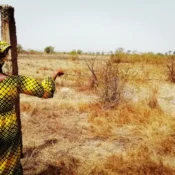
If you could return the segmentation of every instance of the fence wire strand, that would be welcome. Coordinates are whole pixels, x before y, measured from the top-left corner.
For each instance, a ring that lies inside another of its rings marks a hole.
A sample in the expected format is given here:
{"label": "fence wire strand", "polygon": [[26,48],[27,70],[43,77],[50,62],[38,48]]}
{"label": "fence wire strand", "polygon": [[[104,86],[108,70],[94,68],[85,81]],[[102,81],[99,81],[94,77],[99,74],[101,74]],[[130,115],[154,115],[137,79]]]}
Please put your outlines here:
{"label": "fence wire strand", "polygon": [[[144,79],[138,78],[126,78],[124,79],[131,80],[142,80],[155,81],[161,81],[166,79],[160,79],[154,78],[156,79],[150,78],[142,78]],[[92,78],[92,75],[79,75],[75,74],[65,73],[65,75],[78,77],[81,78],[85,77],[90,78]]]}

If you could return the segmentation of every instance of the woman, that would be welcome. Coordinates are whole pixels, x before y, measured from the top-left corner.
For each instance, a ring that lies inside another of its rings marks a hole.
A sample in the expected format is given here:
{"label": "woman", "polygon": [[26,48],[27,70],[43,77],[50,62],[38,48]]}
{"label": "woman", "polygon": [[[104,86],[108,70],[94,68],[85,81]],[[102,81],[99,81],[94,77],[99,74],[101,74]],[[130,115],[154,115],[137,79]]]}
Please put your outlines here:
{"label": "woman", "polygon": [[57,70],[52,76],[45,79],[40,83],[35,80],[35,79],[24,76],[20,76],[14,75],[8,76],[2,72],[2,67],[7,57],[8,52],[11,47],[7,42],[0,41],[0,175],[21,175],[23,174],[20,162],[21,148],[21,137],[20,130],[18,124],[14,106],[16,98],[17,98],[19,93],[22,93],[35,96],[42,98],[52,98],[55,90],[55,85],[54,81],[56,77],[64,74],[62,70]]}

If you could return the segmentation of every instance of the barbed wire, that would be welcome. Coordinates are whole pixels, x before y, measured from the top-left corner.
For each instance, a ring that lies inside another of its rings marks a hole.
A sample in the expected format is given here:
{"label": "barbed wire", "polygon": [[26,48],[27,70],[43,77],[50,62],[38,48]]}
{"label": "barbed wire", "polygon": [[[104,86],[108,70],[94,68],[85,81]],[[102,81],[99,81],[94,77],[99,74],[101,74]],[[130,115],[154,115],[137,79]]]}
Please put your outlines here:
{"label": "barbed wire", "polygon": [[79,75],[75,74],[65,73],[65,75],[67,75],[79,77],[91,77],[93,76],[87,75]]}
{"label": "barbed wire", "polygon": [[[142,78],[144,79],[140,78],[126,78],[124,79],[131,80],[142,80],[155,81],[153,80],[158,81],[167,80],[165,79],[151,78]],[[92,75],[80,75],[68,73],[65,73],[65,75],[79,77],[87,77],[92,78]]]}

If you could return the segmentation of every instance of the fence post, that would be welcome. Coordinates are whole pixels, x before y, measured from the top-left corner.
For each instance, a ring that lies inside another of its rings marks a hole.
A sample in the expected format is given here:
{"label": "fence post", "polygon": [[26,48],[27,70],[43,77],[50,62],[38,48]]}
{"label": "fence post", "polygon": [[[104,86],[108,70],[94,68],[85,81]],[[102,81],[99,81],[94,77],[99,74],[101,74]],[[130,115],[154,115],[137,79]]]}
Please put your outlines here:
{"label": "fence post", "polygon": [[[18,71],[17,54],[17,42],[16,29],[16,25],[14,15],[14,9],[12,6],[6,5],[0,5],[1,23],[1,36],[2,40],[8,42],[12,47],[7,61],[3,67],[5,67],[4,72],[5,70],[5,73],[13,75],[18,75]],[[18,94],[18,97],[15,103],[15,110],[18,122],[19,127],[19,131],[21,139],[21,150],[22,148],[22,139],[21,128],[20,109],[20,99]],[[22,151],[21,152],[22,154]]]}

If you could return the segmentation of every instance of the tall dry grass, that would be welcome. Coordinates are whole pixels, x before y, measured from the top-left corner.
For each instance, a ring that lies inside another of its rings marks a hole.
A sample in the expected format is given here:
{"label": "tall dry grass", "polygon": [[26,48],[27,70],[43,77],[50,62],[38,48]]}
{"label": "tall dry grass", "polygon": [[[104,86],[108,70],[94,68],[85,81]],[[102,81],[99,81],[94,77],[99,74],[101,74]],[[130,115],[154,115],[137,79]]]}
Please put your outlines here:
{"label": "tall dry grass", "polygon": [[[29,96],[21,95],[21,112],[23,129],[24,157],[22,161],[24,169],[24,174],[29,175],[33,174],[38,175],[52,175],[56,174],[65,175],[142,175],[171,175],[175,174],[175,148],[174,144],[175,134],[175,124],[174,115],[169,114],[171,109],[173,114],[174,105],[165,99],[169,97],[175,100],[175,87],[170,83],[166,79],[165,71],[166,67],[161,63],[157,63],[149,61],[144,61],[120,62],[117,70],[121,75],[125,75],[126,81],[122,89],[121,103],[114,103],[111,108],[110,101],[108,107],[99,100],[97,92],[93,88],[89,87],[89,79],[82,76],[85,75],[92,76],[83,60],[83,59],[74,60],[66,59],[46,58],[38,57],[37,60],[34,58],[26,59],[19,58],[20,74],[35,77],[40,81],[45,77],[52,74],[52,71],[60,67],[68,74],[63,77],[56,80],[56,92],[53,99],[44,100]],[[96,72],[101,81],[103,80],[102,73]],[[102,65],[102,60],[96,60],[99,67]],[[147,80],[153,78],[161,81]],[[104,70],[103,66],[100,70]]]}

